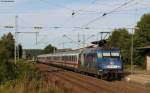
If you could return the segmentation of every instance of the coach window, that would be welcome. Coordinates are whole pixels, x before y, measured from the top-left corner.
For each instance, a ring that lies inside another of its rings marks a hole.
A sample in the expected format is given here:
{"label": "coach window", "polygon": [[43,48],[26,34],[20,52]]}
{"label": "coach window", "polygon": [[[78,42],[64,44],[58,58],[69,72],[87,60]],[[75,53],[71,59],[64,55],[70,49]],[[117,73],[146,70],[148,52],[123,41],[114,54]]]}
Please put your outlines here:
{"label": "coach window", "polygon": [[76,61],[76,56],[74,56],[74,61]]}
{"label": "coach window", "polygon": [[74,56],[72,56],[72,61],[74,61]]}
{"label": "coach window", "polygon": [[67,56],[65,56],[65,60],[67,61]]}
{"label": "coach window", "polygon": [[65,56],[63,56],[64,58],[64,62],[66,60]]}
{"label": "coach window", "polygon": [[73,56],[73,61],[75,61],[75,56]]}
{"label": "coach window", "polygon": [[57,56],[55,56],[55,62],[57,60]]}
{"label": "coach window", "polygon": [[66,62],[67,59],[67,58],[68,57],[64,56]]}
{"label": "coach window", "polygon": [[62,56],[62,60],[64,61],[64,56]]}
{"label": "coach window", "polygon": [[71,61],[73,61],[73,56],[70,57],[72,58]]}
{"label": "coach window", "polygon": [[70,61],[72,61],[72,56],[70,56]]}
{"label": "coach window", "polygon": [[69,61],[71,61],[71,56],[69,56]]}
{"label": "coach window", "polygon": [[60,55],[58,60],[60,61],[61,60],[61,56]]}
{"label": "coach window", "polygon": [[75,60],[75,55],[74,57],[74,62]]}
{"label": "coach window", "polygon": [[71,56],[69,56],[69,61],[71,61]]}
{"label": "coach window", "polygon": [[67,61],[67,56],[65,56],[65,61]]}
{"label": "coach window", "polygon": [[53,61],[53,56],[51,56],[51,60]]}
{"label": "coach window", "polygon": [[54,60],[56,60],[56,56],[54,56]]}
{"label": "coach window", "polygon": [[62,57],[61,55],[61,60],[64,61],[63,55]]}
{"label": "coach window", "polygon": [[75,60],[73,61],[77,61],[77,57],[75,55]]}
{"label": "coach window", "polygon": [[69,61],[71,61],[71,55],[69,58]]}
{"label": "coach window", "polygon": [[70,61],[73,61],[73,57],[72,55],[72,60]]}
{"label": "coach window", "polygon": [[77,61],[77,57],[75,55],[75,61]]}

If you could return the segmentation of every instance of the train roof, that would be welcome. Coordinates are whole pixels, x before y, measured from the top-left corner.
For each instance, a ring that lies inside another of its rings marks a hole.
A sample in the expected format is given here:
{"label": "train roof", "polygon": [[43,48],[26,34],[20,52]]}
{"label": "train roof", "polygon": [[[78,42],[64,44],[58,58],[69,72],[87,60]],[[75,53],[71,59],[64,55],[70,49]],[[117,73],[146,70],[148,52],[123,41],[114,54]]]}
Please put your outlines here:
{"label": "train roof", "polygon": [[61,52],[48,54],[39,55],[38,57],[45,57],[52,56],[56,56],[69,55],[78,55],[82,52],[79,50],[73,50],[75,51],[71,51]]}
{"label": "train roof", "polygon": [[97,48],[88,48],[75,50],[63,52],[59,52],[55,53],[47,54],[38,55],[37,57],[43,57],[54,56],[58,56],[69,55],[73,56],[74,55],[78,55],[82,52],[83,53],[90,53],[96,51],[98,52],[103,51],[120,51],[120,49],[118,48],[104,48],[101,47]]}

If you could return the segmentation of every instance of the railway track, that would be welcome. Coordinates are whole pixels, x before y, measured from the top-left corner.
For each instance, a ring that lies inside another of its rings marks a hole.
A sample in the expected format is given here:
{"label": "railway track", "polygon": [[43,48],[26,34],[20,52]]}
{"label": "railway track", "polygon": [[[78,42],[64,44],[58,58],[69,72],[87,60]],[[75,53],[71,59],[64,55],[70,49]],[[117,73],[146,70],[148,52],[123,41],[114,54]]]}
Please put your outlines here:
{"label": "railway track", "polygon": [[139,85],[130,84],[127,82],[121,81],[109,82],[105,81],[95,78],[88,76],[83,75],[69,71],[67,71],[63,69],[50,66],[47,66],[47,69],[45,69],[45,72],[48,72],[49,75],[53,81],[59,81],[59,85],[61,81],[61,85],[63,85],[65,87],[71,86],[72,91],[70,92],[73,93],[150,93],[150,89],[144,87]]}

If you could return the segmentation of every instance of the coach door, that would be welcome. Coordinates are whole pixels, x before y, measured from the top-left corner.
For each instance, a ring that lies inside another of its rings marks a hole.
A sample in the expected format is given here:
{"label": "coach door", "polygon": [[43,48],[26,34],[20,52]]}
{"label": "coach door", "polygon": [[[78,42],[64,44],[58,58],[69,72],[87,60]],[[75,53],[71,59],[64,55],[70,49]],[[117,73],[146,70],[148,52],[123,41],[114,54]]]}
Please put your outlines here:
{"label": "coach door", "polygon": [[149,72],[150,70],[150,55],[148,56],[146,56],[146,64],[147,64],[146,68]]}

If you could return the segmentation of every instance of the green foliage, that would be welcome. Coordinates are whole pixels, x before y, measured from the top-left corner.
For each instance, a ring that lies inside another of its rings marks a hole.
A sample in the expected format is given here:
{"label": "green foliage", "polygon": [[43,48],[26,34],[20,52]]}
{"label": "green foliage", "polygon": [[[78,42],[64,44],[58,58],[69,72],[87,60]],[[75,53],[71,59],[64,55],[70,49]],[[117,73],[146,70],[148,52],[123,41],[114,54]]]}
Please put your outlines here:
{"label": "green foliage", "polygon": [[138,29],[136,30],[135,31],[135,46],[137,47],[141,47],[150,45],[150,14],[146,14],[142,16],[141,19],[137,24]]}
{"label": "green foliage", "polygon": [[53,46],[50,44],[48,45],[44,48],[44,52],[47,53],[53,53],[57,48]]}
{"label": "green foliage", "polygon": [[10,58],[14,57],[14,40],[13,36],[10,32],[6,35],[3,35],[0,41],[1,45],[0,43],[0,49],[2,47],[3,50],[5,46],[5,50],[7,50],[7,56]]}
{"label": "green foliage", "polygon": [[[150,46],[150,14],[146,14],[142,16],[140,20],[137,24],[137,28],[139,29],[135,29],[134,40],[134,46],[135,48],[140,47]],[[135,64],[140,65],[142,67],[144,67],[144,56],[146,51],[144,51],[134,50],[134,60]]]}
{"label": "green foliage", "polygon": [[[14,58],[14,39],[12,34],[10,33],[6,34],[5,34],[1,37],[0,42],[0,84],[2,84],[9,80],[13,80],[17,78],[21,72],[19,72],[19,67],[17,67],[14,63],[9,61],[10,59]],[[20,47],[20,51],[22,50]]]}
{"label": "green foliage", "polygon": [[4,62],[4,61],[8,60],[10,54],[6,48],[0,40],[0,62]]}
{"label": "green foliage", "polygon": [[16,65],[10,62],[1,62],[0,65],[0,78],[1,76],[0,80],[0,84],[4,83],[9,80],[12,80],[17,78],[18,74],[17,70]]}
{"label": "green foliage", "polygon": [[4,84],[6,82],[11,80],[15,80],[21,78],[23,78],[24,75],[28,76],[29,81],[30,80],[34,80],[32,79],[37,80],[41,77],[40,76],[39,77],[40,73],[36,68],[32,66],[32,64],[24,62],[25,61],[21,61],[19,62],[16,64],[15,64],[12,62],[4,62],[0,63],[0,84]]}

